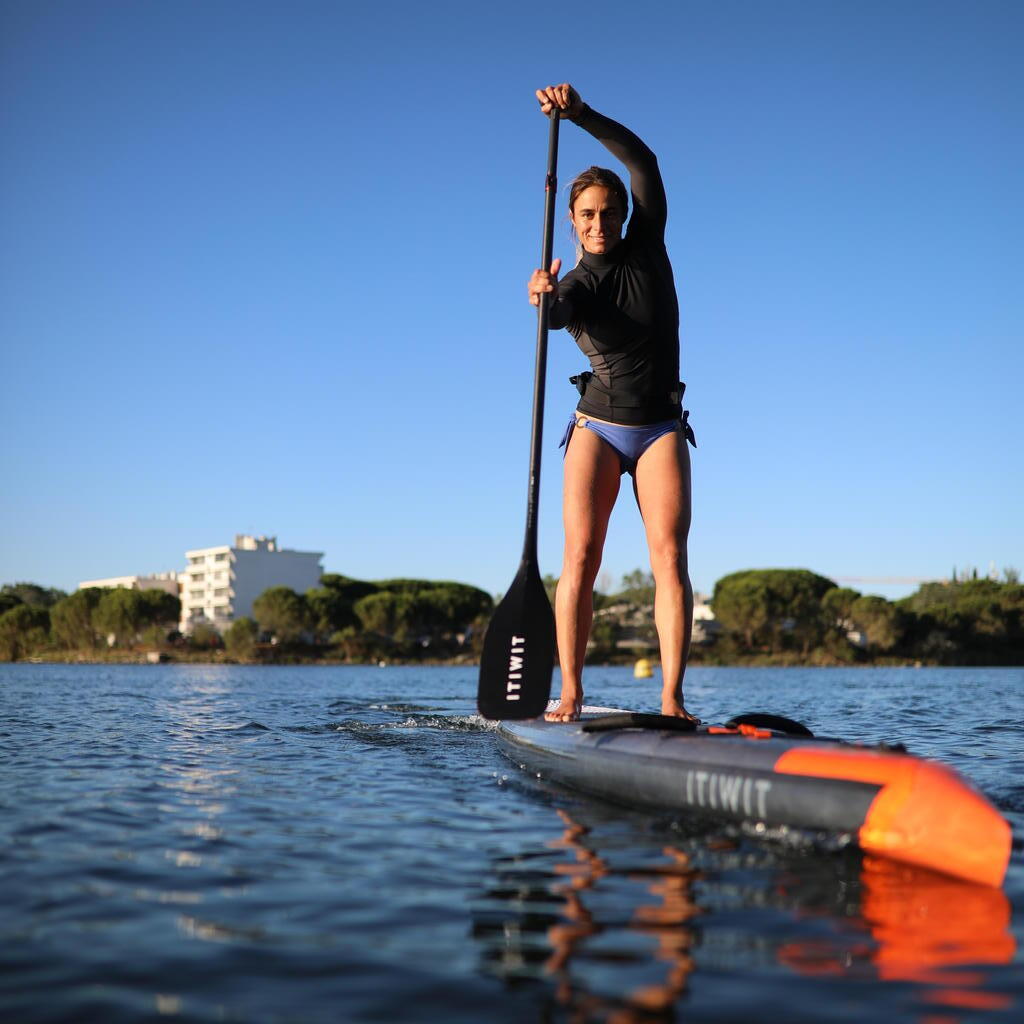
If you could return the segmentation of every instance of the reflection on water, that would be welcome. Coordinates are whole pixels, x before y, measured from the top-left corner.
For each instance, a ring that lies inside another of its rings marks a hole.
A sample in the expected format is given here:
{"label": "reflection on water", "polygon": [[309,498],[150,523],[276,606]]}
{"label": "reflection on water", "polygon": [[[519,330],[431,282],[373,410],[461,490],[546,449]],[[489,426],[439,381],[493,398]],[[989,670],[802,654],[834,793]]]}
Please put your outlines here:
{"label": "reflection on water", "polygon": [[684,988],[694,965],[690,955],[694,934],[685,924],[700,912],[692,899],[692,882],[695,874],[686,851],[670,846],[663,848],[667,863],[629,871],[627,877],[641,884],[653,902],[636,904],[625,927],[655,939],[649,955],[666,965],[664,980],[637,988],[611,1001],[580,989],[574,982],[571,959],[585,942],[605,930],[606,925],[597,921],[585,901],[585,894],[610,873],[609,864],[585,843],[588,829],[574,821],[564,809],[556,810],[566,827],[562,837],[548,844],[554,849],[564,849],[572,859],[554,864],[554,875],[562,880],[551,885],[551,893],[564,901],[562,922],[551,925],[546,932],[553,951],[544,965],[544,971],[555,979],[557,1002],[591,1012],[614,1008],[617,1020],[633,1019],[628,1010],[663,1011],[670,1008]]}
{"label": "reflection on water", "polygon": [[[228,678],[211,669],[203,673],[176,679],[170,699],[161,701],[159,706],[168,739],[165,758],[159,765],[158,786],[170,791],[171,801],[160,805],[160,811],[178,819],[175,832],[192,845],[192,849],[166,849],[163,856],[177,868],[200,868],[224,837],[224,830],[216,823],[237,790],[232,780],[240,773],[236,767],[216,767],[208,737],[212,730],[224,730],[224,714],[230,707]],[[216,929],[215,924],[206,929],[195,927],[191,919],[182,917],[179,925],[185,933],[193,937],[208,938]]]}
{"label": "reflection on water", "polygon": [[[0,1020],[16,1022],[177,1020],[320,1024],[371,1021],[519,1024],[530,1021],[753,1021],[777,1017],[791,1024],[876,1020],[881,1024],[1000,1023],[1020,1017],[1024,972],[1010,935],[1023,924],[1024,861],[1015,853],[1005,892],[1018,907],[1008,926],[1005,895],[861,859],[840,843],[807,847],[782,830],[771,840],[694,821],[654,821],[546,788],[511,767],[474,711],[476,669],[4,665],[0,678]],[[951,760],[993,796],[1019,832],[1024,825],[1024,791],[1018,775],[1024,672],[817,672],[697,670],[691,688],[710,717],[769,705],[808,719],[827,734],[844,732],[858,703],[890,718],[860,724],[870,735],[907,739],[904,709],[929,700],[932,713],[915,717],[914,752]],[[625,668],[593,673],[594,701],[657,707],[658,680],[646,691]],[[973,708],[951,720],[949,706]]]}
{"label": "reflection on water", "polygon": [[[478,911],[474,934],[481,941],[486,969],[512,982],[544,979],[552,988],[552,1000],[575,1020],[605,1019],[621,1022],[639,1021],[668,1013],[683,993],[695,964],[691,956],[696,934],[690,923],[701,913],[693,897],[693,883],[700,875],[686,850],[672,845],[663,846],[658,861],[617,868],[597,849],[589,829],[561,808],[555,810],[563,827],[561,835],[545,844],[549,853],[506,858],[494,865],[497,884],[490,888]],[[622,882],[635,891],[623,918]],[[623,982],[632,976],[636,981],[623,988]]]}
{"label": "reflection on water", "polygon": [[1010,930],[1010,904],[1003,892],[878,858],[848,854],[830,861],[789,860],[741,838],[708,838],[659,844],[650,832],[629,836],[598,815],[593,825],[583,823],[588,811],[576,806],[572,813],[555,807],[562,833],[539,849],[494,860],[492,883],[476,906],[474,934],[481,946],[484,970],[511,985],[542,984],[569,1021],[607,1020],[620,1024],[674,1018],[709,973],[758,971],[818,980],[821,985],[875,982],[912,984],[922,1010],[943,1014],[920,1019],[953,1024],[959,1012],[1012,1009],[1013,997],[992,990],[991,967],[1011,963],[1017,948]]}
{"label": "reflection on water", "polygon": [[883,860],[870,859],[865,862],[863,915],[878,946],[873,957],[880,978],[886,981],[912,981],[933,987],[922,996],[926,1001],[967,1009],[1009,1009],[1014,1003],[1008,995],[980,990],[992,980],[984,970],[965,971],[962,967],[1009,964],[1017,947],[1010,931],[1010,904],[1002,890],[953,880],[921,871],[913,872]]}

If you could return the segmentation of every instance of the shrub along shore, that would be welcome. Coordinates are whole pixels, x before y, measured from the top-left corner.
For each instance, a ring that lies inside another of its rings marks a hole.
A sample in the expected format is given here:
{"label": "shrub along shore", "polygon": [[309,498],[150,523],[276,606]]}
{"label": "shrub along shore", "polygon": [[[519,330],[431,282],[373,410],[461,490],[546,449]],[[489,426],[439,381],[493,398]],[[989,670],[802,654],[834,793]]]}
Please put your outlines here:
{"label": "shrub along shore", "polygon": [[[188,637],[178,632],[179,598],[159,590],[87,589],[68,594],[32,583],[5,584],[0,590],[0,661],[139,662],[156,660],[277,664],[476,663],[494,600],[486,592],[466,584],[409,579],[369,582],[327,573],[318,587],[301,595],[285,587],[271,587],[254,602],[253,616],[236,620],[222,635],[208,625],[198,625]],[[715,617],[696,623],[690,662],[717,665],[1024,665],[1024,588],[1015,569],[1006,570],[1002,580],[976,577],[923,584],[914,594],[894,602],[837,585],[831,580],[803,569],[763,569],[735,572],[717,581],[710,603]],[[615,593],[597,593],[589,663],[630,663],[641,656],[657,660],[657,639],[653,624],[653,578],[639,570],[626,575]],[[551,597],[557,580],[545,578]]]}

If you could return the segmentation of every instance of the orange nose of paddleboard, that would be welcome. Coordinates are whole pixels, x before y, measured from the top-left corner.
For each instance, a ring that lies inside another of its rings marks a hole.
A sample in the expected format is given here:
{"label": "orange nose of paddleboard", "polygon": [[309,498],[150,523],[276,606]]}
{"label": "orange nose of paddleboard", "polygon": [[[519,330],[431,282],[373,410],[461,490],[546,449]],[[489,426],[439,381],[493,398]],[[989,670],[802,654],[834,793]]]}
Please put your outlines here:
{"label": "orange nose of paddleboard", "polygon": [[984,797],[969,786],[955,771],[935,762],[868,750],[830,751],[811,746],[789,750],[775,763],[776,772],[823,778],[843,778],[876,784],[882,787],[871,804],[857,835],[862,849],[980,883],[1000,887],[1007,870],[1011,846],[1011,831],[1008,823]]}

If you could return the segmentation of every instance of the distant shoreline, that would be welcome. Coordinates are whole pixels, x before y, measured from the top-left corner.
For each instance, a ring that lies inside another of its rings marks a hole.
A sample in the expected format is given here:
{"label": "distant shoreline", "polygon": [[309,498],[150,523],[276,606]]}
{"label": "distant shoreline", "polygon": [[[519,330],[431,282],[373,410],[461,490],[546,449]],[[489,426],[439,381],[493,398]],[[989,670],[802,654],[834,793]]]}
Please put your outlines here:
{"label": "distant shoreline", "polygon": [[[232,665],[248,667],[375,667],[477,667],[480,661],[474,653],[450,658],[425,658],[413,660],[385,659],[379,661],[293,655],[284,652],[276,659],[239,659],[220,652],[112,651],[100,657],[69,652],[63,655],[24,658],[6,664],[159,665]],[[742,668],[751,667],[772,668],[847,668],[851,669],[893,667],[995,668],[1020,666],[970,662],[953,664],[915,659],[890,657],[855,663],[824,657],[800,658],[793,651],[775,654],[751,655],[721,661],[707,657],[691,657],[687,667]],[[638,658],[630,657],[621,659],[587,662],[585,667],[632,667]],[[660,666],[658,660],[646,657],[656,671]]]}
{"label": "distant shoreline", "polygon": [[[238,617],[222,631],[204,622],[185,635],[171,626],[180,619],[181,600],[161,590],[84,589],[67,596],[29,582],[0,586],[0,659],[104,664],[161,661],[216,664],[415,664],[476,665],[494,606],[491,596],[465,584],[409,579],[368,582],[330,574],[321,577],[322,586],[302,595],[285,586],[269,587],[253,603],[253,617]],[[924,584],[912,597],[894,603],[847,588],[805,569],[760,569],[735,572],[717,582],[711,603],[695,604],[690,665],[807,667],[935,665],[1024,665],[1024,588],[1016,569],[1004,569],[1005,582],[985,577]],[[653,614],[654,578],[638,570],[623,577],[623,590],[613,595],[596,594],[587,660],[592,664],[633,664],[639,657],[657,661],[660,652]],[[543,583],[550,593],[558,582],[547,577]]]}

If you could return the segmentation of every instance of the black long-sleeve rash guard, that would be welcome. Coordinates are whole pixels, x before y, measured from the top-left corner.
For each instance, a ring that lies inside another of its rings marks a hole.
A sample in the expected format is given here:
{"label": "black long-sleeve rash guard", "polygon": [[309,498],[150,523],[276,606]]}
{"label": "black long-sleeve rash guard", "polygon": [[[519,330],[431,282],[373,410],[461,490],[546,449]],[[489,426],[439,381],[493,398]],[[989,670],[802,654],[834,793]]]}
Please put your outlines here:
{"label": "black long-sleeve rash guard", "polygon": [[629,171],[633,209],[624,238],[606,254],[583,253],[580,262],[559,281],[556,300],[549,305],[549,326],[568,329],[589,361],[592,373],[577,407],[581,413],[627,425],[643,425],[681,416],[679,388],[679,311],[672,270],[664,242],[668,206],[656,156],[639,138],[622,125],[586,107],[576,123],[600,141]]}

